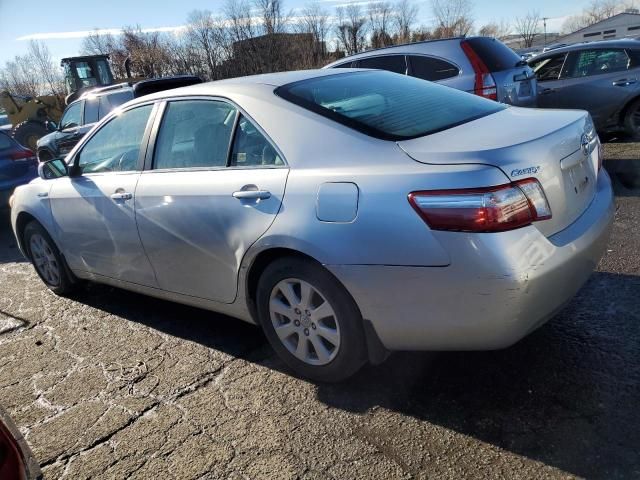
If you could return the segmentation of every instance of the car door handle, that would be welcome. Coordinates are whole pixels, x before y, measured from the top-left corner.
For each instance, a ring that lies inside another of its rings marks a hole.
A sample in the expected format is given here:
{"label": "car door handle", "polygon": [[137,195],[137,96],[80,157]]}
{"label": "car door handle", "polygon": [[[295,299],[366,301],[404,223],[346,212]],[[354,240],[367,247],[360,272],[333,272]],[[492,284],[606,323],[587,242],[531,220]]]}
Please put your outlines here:
{"label": "car door handle", "polygon": [[254,199],[265,200],[270,198],[272,194],[268,191],[262,190],[241,190],[232,193],[233,197],[237,199]]}
{"label": "car door handle", "polygon": [[111,195],[111,199],[116,200],[129,200],[133,198],[133,194],[128,192],[116,192]]}
{"label": "car door handle", "polygon": [[544,88],[538,93],[541,95],[545,95],[553,93],[557,91],[557,89],[551,88]]}
{"label": "car door handle", "polygon": [[631,79],[622,79],[614,81],[613,84],[615,86],[626,86],[634,84],[637,82],[637,79],[633,78],[629,78]]}

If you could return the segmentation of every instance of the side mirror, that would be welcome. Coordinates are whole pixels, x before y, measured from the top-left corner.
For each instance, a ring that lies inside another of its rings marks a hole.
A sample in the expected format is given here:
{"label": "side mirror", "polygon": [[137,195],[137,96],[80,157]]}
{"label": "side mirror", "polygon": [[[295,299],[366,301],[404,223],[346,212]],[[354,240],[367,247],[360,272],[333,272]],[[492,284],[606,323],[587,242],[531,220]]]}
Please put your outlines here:
{"label": "side mirror", "polygon": [[53,132],[58,130],[58,126],[56,123],[56,122],[50,120],[46,122],[45,121],[45,126],[48,132]]}
{"label": "side mirror", "polygon": [[53,179],[65,176],[68,176],[69,173],[67,164],[63,160],[58,158],[59,159],[54,159],[38,164],[38,173],[39,177],[45,180]]}

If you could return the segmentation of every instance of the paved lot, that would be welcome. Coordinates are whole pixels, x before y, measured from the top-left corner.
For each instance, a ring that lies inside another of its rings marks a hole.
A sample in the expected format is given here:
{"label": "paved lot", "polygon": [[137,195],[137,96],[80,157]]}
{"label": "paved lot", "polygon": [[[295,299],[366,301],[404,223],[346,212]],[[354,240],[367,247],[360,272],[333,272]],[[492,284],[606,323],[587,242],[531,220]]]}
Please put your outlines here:
{"label": "paved lot", "polygon": [[[381,367],[368,368],[347,384],[320,386],[293,377],[275,357],[257,328],[222,316],[94,284],[70,299],[57,298],[43,287],[30,265],[22,261],[3,218],[0,232],[0,403],[14,418],[41,463],[46,478],[303,478],[308,479],[345,478],[640,478],[640,190],[617,186],[618,213],[608,253],[587,285],[559,317],[513,347],[499,352],[395,354]],[[629,163],[617,159],[637,157],[640,145],[607,145],[608,165],[618,179],[630,178]]]}

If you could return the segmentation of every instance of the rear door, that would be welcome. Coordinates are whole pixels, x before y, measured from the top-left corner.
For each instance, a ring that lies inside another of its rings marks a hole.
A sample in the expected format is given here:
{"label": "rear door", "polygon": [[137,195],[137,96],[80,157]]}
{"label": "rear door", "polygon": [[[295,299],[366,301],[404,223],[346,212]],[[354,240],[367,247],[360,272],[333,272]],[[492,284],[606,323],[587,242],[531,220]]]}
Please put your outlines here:
{"label": "rear door", "polygon": [[136,213],[138,229],[146,252],[155,270],[160,289],[226,303],[234,301],[237,290],[237,277],[241,260],[249,247],[269,228],[280,208],[288,172],[282,157],[259,128],[234,105],[226,101],[210,99],[182,99],[168,102],[158,129],[154,148],[147,160],[149,168],[141,175],[136,191]]}
{"label": "rear door", "polygon": [[549,105],[558,108],[577,108],[589,111],[597,127],[601,128],[615,120],[615,115],[624,104],[636,94],[638,83],[638,77],[630,69],[632,65],[631,60],[624,48],[593,48],[573,52],[569,54],[562,72],[560,83],[557,88],[554,105]]}

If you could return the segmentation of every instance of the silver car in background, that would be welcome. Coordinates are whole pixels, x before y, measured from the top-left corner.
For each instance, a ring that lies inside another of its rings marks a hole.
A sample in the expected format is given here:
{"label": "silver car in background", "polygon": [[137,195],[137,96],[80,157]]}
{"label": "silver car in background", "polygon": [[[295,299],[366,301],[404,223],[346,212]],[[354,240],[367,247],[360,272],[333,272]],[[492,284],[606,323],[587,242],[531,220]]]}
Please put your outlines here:
{"label": "silver car in background", "polygon": [[390,350],[496,349],[511,345],[553,316],[586,281],[605,249],[614,212],[610,179],[601,167],[601,148],[588,113],[577,111],[543,111],[510,107],[436,84],[384,71],[332,69],[274,74],[221,81],[163,92],[135,100],[105,118],[71,151],[65,163],[56,159],[40,165],[40,178],[17,189],[12,201],[12,225],[21,249],[50,290],[65,295],[79,279],[92,280],[223,313],[261,325],[274,349],[299,374],[320,381],[337,381],[355,373],[366,361],[381,362]]}
{"label": "silver car in background", "polygon": [[537,94],[536,79],[533,71],[522,58],[511,49],[495,38],[483,37],[457,37],[419,42],[371,50],[341,59],[323,68],[357,68],[380,69],[408,75],[425,80],[432,81],[493,100],[522,107],[535,107],[537,103]]}

